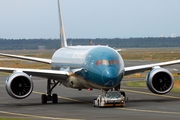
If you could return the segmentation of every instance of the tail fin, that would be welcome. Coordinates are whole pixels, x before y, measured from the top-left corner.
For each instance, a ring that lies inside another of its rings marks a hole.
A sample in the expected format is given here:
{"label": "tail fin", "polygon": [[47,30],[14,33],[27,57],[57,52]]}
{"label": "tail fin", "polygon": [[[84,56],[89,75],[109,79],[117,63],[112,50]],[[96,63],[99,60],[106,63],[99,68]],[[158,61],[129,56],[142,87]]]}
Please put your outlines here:
{"label": "tail fin", "polygon": [[61,9],[60,0],[56,0],[58,1],[58,6],[59,18],[60,32],[61,48],[62,47],[67,47],[67,43],[64,29],[64,25],[63,22]]}

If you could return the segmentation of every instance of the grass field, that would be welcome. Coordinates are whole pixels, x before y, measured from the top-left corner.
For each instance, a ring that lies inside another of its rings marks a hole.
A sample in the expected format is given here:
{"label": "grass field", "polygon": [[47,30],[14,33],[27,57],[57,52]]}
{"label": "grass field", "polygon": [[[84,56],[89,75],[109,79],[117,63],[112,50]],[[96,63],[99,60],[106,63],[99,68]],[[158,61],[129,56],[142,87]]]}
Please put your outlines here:
{"label": "grass field", "polygon": [[[133,87],[146,87],[146,81],[139,81],[137,82],[128,82],[127,81],[126,86]],[[175,92],[176,92],[180,93],[180,80],[179,79],[174,81],[174,86],[172,90],[170,91]]]}
{"label": "grass field", "polygon": [[[42,63],[29,61],[26,60],[14,59],[0,56],[0,67],[7,67],[22,68],[28,68],[43,69],[50,69],[50,65]],[[36,57],[42,58],[46,58],[51,59],[52,56],[55,51],[56,50],[9,50],[7,51],[0,51],[0,52],[4,53],[13,54],[25,56]]]}
{"label": "grass field", "polygon": [[143,49],[137,48],[133,48],[128,49],[122,49],[122,51],[120,51],[120,53],[122,56],[124,60],[145,60],[162,61],[167,61],[171,60],[180,59],[180,48],[141,48]]}
{"label": "grass field", "polygon": [[0,120],[30,120],[30,119],[18,118],[6,118],[0,117]]}

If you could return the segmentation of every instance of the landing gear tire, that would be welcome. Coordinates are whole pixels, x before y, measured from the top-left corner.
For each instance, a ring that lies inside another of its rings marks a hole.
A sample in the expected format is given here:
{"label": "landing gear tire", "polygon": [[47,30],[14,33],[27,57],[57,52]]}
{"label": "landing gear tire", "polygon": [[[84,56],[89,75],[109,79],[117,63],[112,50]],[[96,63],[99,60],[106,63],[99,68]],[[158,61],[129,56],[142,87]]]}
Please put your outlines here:
{"label": "landing gear tire", "polygon": [[42,94],[41,99],[42,104],[46,104],[47,102],[47,95],[46,94]]}
{"label": "landing gear tire", "polygon": [[53,94],[52,96],[50,95],[42,94],[41,99],[42,104],[46,104],[48,100],[49,101],[53,101],[51,102],[55,104],[58,103],[58,98],[57,94]]}
{"label": "landing gear tire", "polygon": [[46,94],[42,94],[41,99],[42,104],[46,104],[48,100],[49,101],[53,101],[51,102],[55,104],[58,103],[58,95],[56,94],[52,94],[52,90],[57,86],[58,83],[59,85],[60,81],[57,81],[52,79],[48,79],[47,82],[47,93]]}
{"label": "landing gear tire", "polygon": [[57,94],[53,94],[52,97],[52,101],[54,104],[58,103],[58,98]]}

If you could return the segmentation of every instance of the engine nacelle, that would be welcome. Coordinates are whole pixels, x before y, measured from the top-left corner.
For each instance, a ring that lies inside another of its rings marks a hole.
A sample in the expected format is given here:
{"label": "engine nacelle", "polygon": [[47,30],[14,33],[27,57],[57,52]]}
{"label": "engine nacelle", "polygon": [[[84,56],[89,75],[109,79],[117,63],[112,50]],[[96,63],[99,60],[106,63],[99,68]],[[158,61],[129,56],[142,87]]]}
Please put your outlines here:
{"label": "engine nacelle", "polygon": [[172,88],[174,84],[174,79],[171,72],[170,73],[167,69],[161,68],[156,68],[151,71],[149,73],[146,79],[146,82],[147,86],[151,92],[152,92],[156,94],[165,94],[169,92]]}
{"label": "engine nacelle", "polygon": [[14,98],[18,99],[22,99],[27,97],[32,93],[33,87],[33,81],[32,81],[30,76],[23,72],[15,72],[7,78],[5,86],[6,86],[6,89],[9,95]]}

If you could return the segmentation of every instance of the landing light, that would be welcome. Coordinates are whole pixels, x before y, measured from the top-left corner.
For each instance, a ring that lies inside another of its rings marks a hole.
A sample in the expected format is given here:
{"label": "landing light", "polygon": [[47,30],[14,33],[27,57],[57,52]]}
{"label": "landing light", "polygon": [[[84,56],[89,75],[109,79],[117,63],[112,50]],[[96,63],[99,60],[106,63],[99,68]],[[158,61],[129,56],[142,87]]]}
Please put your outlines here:
{"label": "landing light", "polygon": [[88,88],[88,91],[91,91],[92,89],[93,88]]}

